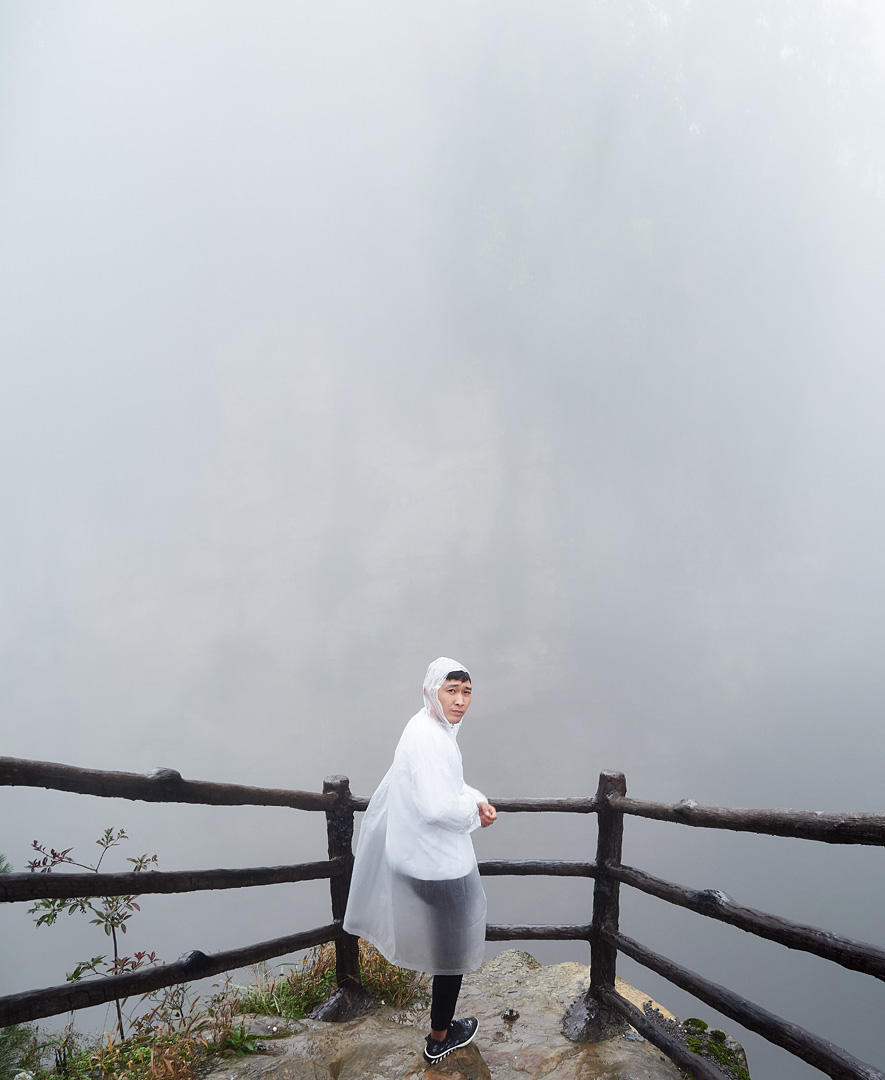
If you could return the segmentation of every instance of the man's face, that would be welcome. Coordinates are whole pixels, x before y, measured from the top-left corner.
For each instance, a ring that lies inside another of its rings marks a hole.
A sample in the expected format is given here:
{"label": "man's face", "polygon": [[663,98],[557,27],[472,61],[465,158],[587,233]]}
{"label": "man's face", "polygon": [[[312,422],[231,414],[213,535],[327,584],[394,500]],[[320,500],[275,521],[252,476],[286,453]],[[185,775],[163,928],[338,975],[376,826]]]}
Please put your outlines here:
{"label": "man's face", "polygon": [[460,682],[453,679],[445,681],[438,691],[438,698],[446,720],[453,725],[459,723],[470,704],[471,696],[471,682]]}

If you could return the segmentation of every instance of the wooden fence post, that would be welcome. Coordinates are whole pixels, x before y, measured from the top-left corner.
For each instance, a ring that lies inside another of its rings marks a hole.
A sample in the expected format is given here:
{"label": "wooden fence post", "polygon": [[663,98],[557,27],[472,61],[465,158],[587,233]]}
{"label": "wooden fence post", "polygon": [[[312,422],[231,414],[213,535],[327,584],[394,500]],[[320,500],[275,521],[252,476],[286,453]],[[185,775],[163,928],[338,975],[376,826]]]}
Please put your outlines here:
{"label": "wooden fence post", "polygon": [[591,963],[590,986],[584,995],[567,1012],[563,1022],[563,1034],[575,1041],[596,1041],[615,1026],[623,1026],[624,1022],[604,1001],[604,991],[614,991],[616,970],[617,948],[605,940],[602,933],[604,929],[618,931],[619,907],[619,882],[610,872],[611,868],[620,866],[623,835],[623,814],[612,809],[608,800],[613,795],[626,796],[626,781],[623,773],[604,770],[600,775],[596,798],[597,804],[598,833],[592,919],[590,930],[590,947]]}
{"label": "wooden fence post", "polygon": [[601,931],[605,928],[617,932],[619,920],[619,881],[611,875],[610,868],[619,866],[621,862],[623,834],[623,815],[611,809],[607,800],[613,795],[626,795],[626,783],[624,773],[605,771],[600,774],[597,798],[599,802],[597,856],[596,854],[597,876],[595,880],[590,944],[591,954],[591,991],[595,997],[600,989],[613,990],[615,984],[617,948],[603,940]]}
{"label": "wooden fence post", "polygon": [[[350,803],[349,779],[345,776],[336,775],[325,778],[323,785],[324,794],[335,794],[338,800],[333,808],[326,811],[329,859],[340,858],[344,865],[344,873],[330,878],[331,903],[333,920],[339,923],[343,920],[347,904],[354,860],[352,848],[354,811]],[[336,982],[338,987],[360,986],[359,939],[351,934],[344,934],[335,940],[336,958]]]}

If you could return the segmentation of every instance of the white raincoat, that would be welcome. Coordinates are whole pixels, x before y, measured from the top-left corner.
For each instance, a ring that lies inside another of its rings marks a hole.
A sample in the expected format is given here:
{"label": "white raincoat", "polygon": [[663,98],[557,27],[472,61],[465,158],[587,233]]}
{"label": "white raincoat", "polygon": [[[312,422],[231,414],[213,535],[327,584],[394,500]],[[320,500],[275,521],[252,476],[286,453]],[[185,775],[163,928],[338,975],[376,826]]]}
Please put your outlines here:
{"label": "white raincoat", "polygon": [[370,801],[361,827],[344,926],[345,931],[371,941],[392,964],[432,974],[460,974],[478,968],[484,956],[486,903],[469,834],[481,825],[477,803],[488,801],[481,792],[464,784],[461,755],[456,741],[459,725],[451,725],[445,718],[437,693],[449,672],[466,668],[452,658],[440,657],[429,666],[424,683],[424,708],[409,721],[398,743],[392,765]]}

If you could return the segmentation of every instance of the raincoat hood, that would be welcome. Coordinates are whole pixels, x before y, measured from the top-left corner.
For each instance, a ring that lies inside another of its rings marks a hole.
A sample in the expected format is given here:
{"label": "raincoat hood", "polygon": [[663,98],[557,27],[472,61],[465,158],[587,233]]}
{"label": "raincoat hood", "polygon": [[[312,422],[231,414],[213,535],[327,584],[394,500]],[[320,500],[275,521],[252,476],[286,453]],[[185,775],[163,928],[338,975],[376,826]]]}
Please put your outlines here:
{"label": "raincoat hood", "polygon": [[428,715],[456,735],[460,724],[452,725],[446,720],[438,696],[438,691],[445,681],[449,672],[456,671],[462,671],[469,672],[465,665],[449,657],[439,657],[430,664],[425,675],[423,691],[425,709]]}

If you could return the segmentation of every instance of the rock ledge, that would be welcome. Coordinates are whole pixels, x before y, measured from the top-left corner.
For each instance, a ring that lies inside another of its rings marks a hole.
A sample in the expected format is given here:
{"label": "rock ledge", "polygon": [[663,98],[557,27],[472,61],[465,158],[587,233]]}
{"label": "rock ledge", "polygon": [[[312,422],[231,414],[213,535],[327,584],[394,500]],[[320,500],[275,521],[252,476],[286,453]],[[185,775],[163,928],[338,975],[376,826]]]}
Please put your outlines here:
{"label": "rock ledge", "polygon": [[[542,966],[526,951],[506,950],[464,978],[458,1014],[478,1016],[480,1026],[475,1042],[431,1067],[422,1057],[423,1039],[429,1029],[429,1011],[423,1007],[405,1011],[382,1006],[355,1020],[335,1025],[316,1020],[286,1021],[271,1017],[252,1017],[252,1031],[269,1036],[285,1026],[289,1035],[266,1042],[267,1054],[222,1062],[206,1075],[214,1080],[440,1080],[533,1080],[683,1080],[681,1071],[632,1029],[599,1043],[579,1044],[569,1041],[561,1032],[563,1016],[569,1005],[585,990],[589,980],[589,967],[576,963]],[[645,995],[618,979],[617,991],[642,1009],[649,1002],[666,1017],[672,1016]]]}

